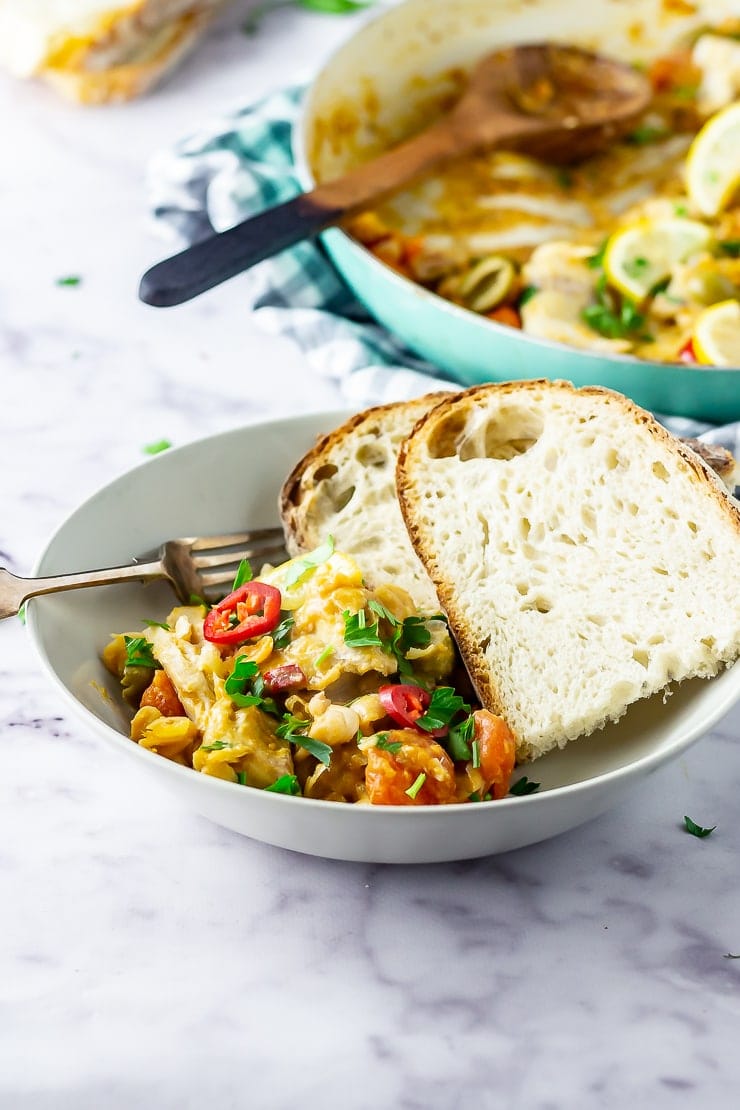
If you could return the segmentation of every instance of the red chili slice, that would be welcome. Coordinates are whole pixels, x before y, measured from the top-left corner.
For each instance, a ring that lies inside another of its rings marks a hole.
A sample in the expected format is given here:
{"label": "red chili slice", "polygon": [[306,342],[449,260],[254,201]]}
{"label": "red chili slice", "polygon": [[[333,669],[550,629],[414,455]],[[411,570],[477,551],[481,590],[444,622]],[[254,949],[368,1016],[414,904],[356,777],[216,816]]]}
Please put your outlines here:
{"label": "red chili slice", "polygon": [[683,346],[679,350],[677,354],[678,361],[688,365],[696,365],[698,362],[692,340],[690,337]]}
{"label": "red chili slice", "polygon": [[203,632],[205,639],[218,644],[237,644],[256,636],[267,634],[275,628],[280,621],[281,593],[277,588],[259,581],[249,581],[230,594],[208,612],[204,622]]}
{"label": "red chili slice", "polygon": [[416,722],[424,713],[430,704],[431,698],[430,694],[422,688],[411,684],[389,684],[379,688],[378,693],[381,702],[387,713],[395,722],[403,727],[408,727],[432,737],[440,737],[446,735],[448,728],[443,728],[432,730],[419,728]]}

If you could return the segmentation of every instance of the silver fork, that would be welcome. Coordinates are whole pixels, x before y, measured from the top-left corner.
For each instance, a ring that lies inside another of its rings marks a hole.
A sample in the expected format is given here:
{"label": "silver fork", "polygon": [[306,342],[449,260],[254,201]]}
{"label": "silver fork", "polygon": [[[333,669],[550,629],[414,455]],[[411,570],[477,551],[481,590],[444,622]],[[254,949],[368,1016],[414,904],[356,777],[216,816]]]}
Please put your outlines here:
{"label": "silver fork", "polygon": [[282,528],[272,528],[217,536],[170,539],[155,550],[137,557],[128,565],[42,578],[24,578],[16,576],[4,568],[0,568],[0,619],[16,614],[28,598],[49,593],[100,585],[134,581],[145,582],[163,578],[170,583],[180,601],[187,603],[196,595],[210,602],[218,600],[226,594],[242,559],[258,560],[257,572],[263,562],[281,562],[287,557]]}

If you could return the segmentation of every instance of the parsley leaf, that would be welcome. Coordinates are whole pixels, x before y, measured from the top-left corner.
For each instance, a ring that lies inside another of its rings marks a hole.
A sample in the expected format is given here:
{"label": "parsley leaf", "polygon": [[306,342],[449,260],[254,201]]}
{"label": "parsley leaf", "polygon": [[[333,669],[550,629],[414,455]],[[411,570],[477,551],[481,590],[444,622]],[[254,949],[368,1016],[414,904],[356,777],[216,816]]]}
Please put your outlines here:
{"label": "parsley leaf", "polygon": [[422,772],[419,774],[414,782],[405,792],[410,798],[415,799],[424,784],[426,780],[426,774]]}
{"label": "parsley leaf", "polygon": [[253,577],[253,572],[249,560],[245,558],[241,560],[233,583],[231,593],[240,588],[242,585],[251,581]]}
{"label": "parsley leaf", "polygon": [[159,662],[154,658],[150,642],[144,637],[137,637],[124,635],[124,641],[126,649],[125,667],[142,667],[152,669],[161,669]]}
{"label": "parsley leaf", "polygon": [[353,615],[349,610],[345,610],[342,614],[345,626],[344,641],[350,647],[383,647],[384,643],[379,634],[379,621],[368,625],[365,612],[361,610]]}
{"label": "parsley leaf", "polygon": [[277,736],[305,749],[323,764],[329,767],[332,751],[331,746],[306,735],[304,730],[308,728],[310,723],[287,712],[283,717],[283,722],[276,730]]}
{"label": "parsley leaf", "polygon": [[490,792],[487,792],[482,798],[478,792],[474,792],[469,795],[468,800],[469,802],[478,803],[492,800],[492,796]]}
{"label": "parsley leaf", "polygon": [[154,455],[162,452],[170,448],[172,445],[171,440],[163,439],[146,445],[141,449],[147,454]]}
{"label": "parsley leaf", "polygon": [[529,285],[524,287],[520,295],[518,304],[520,308],[535,296],[539,291],[537,286]]}
{"label": "parsley leaf", "polygon": [[608,241],[608,239],[605,239],[595,253],[587,258],[586,262],[590,269],[599,269],[603,267],[604,257]]}
{"label": "parsley leaf", "polygon": [[631,145],[643,146],[666,138],[670,135],[670,131],[663,127],[657,127],[646,125],[638,126],[638,127],[626,137],[626,141]]}
{"label": "parsley leaf", "polygon": [[165,622],[160,622],[152,620],[145,619],[141,622],[147,627],[156,628],[160,628],[167,631],[171,631],[170,626]]}
{"label": "parsley leaf", "polygon": [[290,632],[296,620],[292,614],[287,613],[271,634],[274,648],[280,650],[284,649],[291,640]]}
{"label": "parsley leaf", "polygon": [[297,777],[293,774],[286,774],[281,776],[269,786],[264,788],[265,791],[270,792],[280,793],[293,796],[297,796],[301,795],[301,789]]}
{"label": "parsley leaf", "polygon": [[433,691],[429,705],[424,714],[416,720],[416,726],[426,731],[431,731],[448,727],[455,716],[460,712],[470,713],[470,707],[455,691],[453,687],[439,686]]}
{"label": "parsley leaf", "polygon": [[335,651],[334,645],[328,644],[315,659],[313,664],[315,668],[320,667]]}
{"label": "parsley leaf", "polygon": [[246,776],[246,772],[242,771],[236,771],[237,778],[237,782],[245,787],[247,785]]}
{"label": "parsley leaf", "polygon": [[309,10],[329,14],[350,14],[358,12],[369,6],[371,0],[294,0],[298,5]]}
{"label": "parsley leaf", "polygon": [[[617,307],[616,302],[607,290],[606,276],[601,274],[596,286],[596,303],[589,305],[582,310],[581,317],[593,330],[608,338],[623,338],[640,331],[645,322],[645,318],[631,301],[623,297],[621,306]],[[650,336],[643,334],[638,337],[647,340]]]}
{"label": "parsley leaf", "polygon": [[685,830],[692,835],[698,838],[706,838],[715,830],[717,826],[708,827],[703,827],[697,824],[688,816],[684,816],[684,822]]}
{"label": "parsley leaf", "polygon": [[326,542],[312,552],[295,562],[284,575],[283,582],[286,587],[291,587],[297,584],[307,576],[315,571],[317,567],[329,560],[334,553],[335,548],[333,536],[329,535]]}
{"label": "parsley leaf", "polygon": [[280,717],[280,712],[273,698],[263,696],[264,686],[264,681],[260,673],[258,665],[242,656],[237,656],[232,672],[227,678],[224,685],[224,690],[234,704],[240,707],[258,706],[263,712]]}
{"label": "parsley leaf", "polygon": [[394,755],[396,753],[402,748],[402,741],[394,742],[389,741],[387,733],[381,733],[376,735],[376,747],[380,750],[387,751]]}
{"label": "parsley leaf", "polygon": [[76,287],[80,285],[83,279],[78,275],[68,275],[57,278],[55,284],[60,287]]}
{"label": "parsley leaf", "polygon": [[541,783],[534,782],[528,779],[527,776],[523,776],[510,786],[509,793],[515,796],[524,796],[532,794],[536,792],[540,789]]}
{"label": "parsley leaf", "polygon": [[732,258],[740,258],[740,239],[729,240],[725,240],[718,243],[719,250],[724,254]]}
{"label": "parsley leaf", "polygon": [[451,727],[447,737],[447,749],[453,761],[466,761],[472,759],[473,755],[471,744],[475,729],[475,721],[472,714],[460,723]]}
{"label": "parsley leaf", "polygon": [[223,741],[218,740],[209,745],[202,745],[200,750],[205,751],[214,751],[226,749],[230,747],[230,745]]}

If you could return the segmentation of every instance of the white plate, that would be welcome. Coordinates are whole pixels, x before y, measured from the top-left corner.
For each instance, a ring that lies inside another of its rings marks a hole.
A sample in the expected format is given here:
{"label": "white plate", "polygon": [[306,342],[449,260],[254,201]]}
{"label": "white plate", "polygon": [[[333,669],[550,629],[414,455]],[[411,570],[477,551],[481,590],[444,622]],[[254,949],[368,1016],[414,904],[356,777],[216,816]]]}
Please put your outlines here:
{"label": "white plate", "polygon": [[[282,796],[218,780],[174,764],[128,740],[128,719],[118,697],[117,685],[98,660],[111,632],[139,629],[143,618],[161,618],[174,603],[167,586],[130,584],[75,591],[36,599],[29,604],[28,627],[46,669],[75,712],[99,737],[179,796],[187,806],[223,826],[268,843],[306,853],[340,859],[373,862],[418,863],[477,857],[518,848],[569,830],[612,807],[632,784],[679,754],[718,720],[740,696],[740,663],[713,680],[686,683],[665,702],[659,697],[635,705],[620,723],[525,767],[528,777],[542,783],[540,793],[487,804],[404,808],[355,806]],[[277,522],[276,501],[281,480],[318,435],[338,425],[349,414],[338,412],[281,420],[231,431],[158,455],[99,491],[71,515],[50,541],[37,566],[39,575],[124,563],[169,537],[268,526]]]}

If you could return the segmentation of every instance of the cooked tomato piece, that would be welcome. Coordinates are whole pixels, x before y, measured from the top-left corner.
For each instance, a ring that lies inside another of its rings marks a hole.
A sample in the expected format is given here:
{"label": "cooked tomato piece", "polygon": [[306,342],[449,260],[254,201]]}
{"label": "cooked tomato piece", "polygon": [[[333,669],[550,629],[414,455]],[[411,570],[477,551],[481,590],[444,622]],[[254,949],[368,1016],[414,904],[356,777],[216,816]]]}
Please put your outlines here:
{"label": "cooked tomato piece", "polygon": [[491,792],[494,799],[504,798],[508,792],[510,779],[515,764],[516,746],[515,739],[504,719],[486,710],[481,709],[474,712],[475,730],[475,740],[478,745],[481,772],[485,781],[485,790]]}
{"label": "cooked tomato piece", "polygon": [[689,365],[696,365],[698,362],[694,348],[692,338],[689,338],[678,351],[677,358],[679,362]]}
{"label": "cooked tomato piece", "polygon": [[250,638],[263,635],[275,629],[279,622],[282,598],[279,589],[259,581],[251,581],[244,584],[225,598],[209,611],[204,621],[203,634],[205,639],[218,644],[238,644]]}
{"label": "cooked tomato piece", "polygon": [[517,309],[510,305],[501,305],[486,314],[488,318],[496,322],[515,328],[521,329],[522,325],[521,317]]}
{"label": "cooked tomato piece", "polygon": [[144,691],[140,703],[140,707],[151,706],[157,709],[163,716],[172,717],[178,717],[187,716],[170,679],[164,670],[156,670],[150,684]]}
{"label": "cooked tomato piece", "polygon": [[456,783],[454,765],[445,750],[432,738],[410,729],[402,729],[385,734],[381,745],[367,749],[367,766],[365,774],[366,795],[371,804],[396,805],[448,804],[456,801]]}

